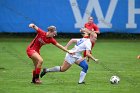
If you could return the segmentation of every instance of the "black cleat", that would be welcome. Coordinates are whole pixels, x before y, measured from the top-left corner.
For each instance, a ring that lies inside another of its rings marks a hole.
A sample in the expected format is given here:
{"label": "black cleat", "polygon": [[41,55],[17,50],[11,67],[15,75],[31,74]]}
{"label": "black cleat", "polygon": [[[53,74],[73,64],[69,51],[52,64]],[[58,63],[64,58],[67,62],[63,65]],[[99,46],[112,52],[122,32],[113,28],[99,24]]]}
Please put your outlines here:
{"label": "black cleat", "polygon": [[44,68],[40,75],[41,79],[47,72],[46,71],[46,68]]}
{"label": "black cleat", "polygon": [[85,84],[85,82],[84,82],[79,83],[78,81],[78,84]]}
{"label": "black cleat", "polygon": [[31,83],[35,83],[35,76],[34,78],[33,76],[32,81]]}

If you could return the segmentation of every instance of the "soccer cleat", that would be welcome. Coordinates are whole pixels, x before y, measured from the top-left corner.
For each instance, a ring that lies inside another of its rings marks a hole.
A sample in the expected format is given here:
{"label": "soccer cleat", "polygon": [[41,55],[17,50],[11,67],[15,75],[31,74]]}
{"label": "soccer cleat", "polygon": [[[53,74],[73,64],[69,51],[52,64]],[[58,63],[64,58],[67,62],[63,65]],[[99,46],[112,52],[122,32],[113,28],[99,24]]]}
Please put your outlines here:
{"label": "soccer cleat", "polygon": [[35,83],[35,78],[33,76],[32,81],[31,83]]}
{"label": "soccer cleat", "polygon": [[41,84],[42,82],[39,78],[37,79],[35,79],[35,84]]}
{"label": "soccer cleat", "polygon": [[31,84],[32,83],[37,84],[41,84],[42,82],[39,78],[38,79],[32,80]]}
{"label": "soccer cleat", "polygon": [[79,83],[78,81],[78,84],[85,84],[84,80],[83,82]]}
{"label": "soccer cleat", "polygon": [[40,75],[41,79],[47,72],[46,71],[46,68],[44,68]]}

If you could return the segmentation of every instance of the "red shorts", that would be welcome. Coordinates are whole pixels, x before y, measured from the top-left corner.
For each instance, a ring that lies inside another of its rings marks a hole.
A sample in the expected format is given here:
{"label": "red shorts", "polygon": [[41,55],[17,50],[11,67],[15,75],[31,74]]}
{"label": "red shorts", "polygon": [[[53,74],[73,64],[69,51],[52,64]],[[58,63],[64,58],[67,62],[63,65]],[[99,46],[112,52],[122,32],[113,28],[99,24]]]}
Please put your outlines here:
{"label": "red shorts", "polygon": [[40,56],[40,53],[32,49],[27,49],[26,52],[29,58],[31,57],[33,53],[38,53]]}

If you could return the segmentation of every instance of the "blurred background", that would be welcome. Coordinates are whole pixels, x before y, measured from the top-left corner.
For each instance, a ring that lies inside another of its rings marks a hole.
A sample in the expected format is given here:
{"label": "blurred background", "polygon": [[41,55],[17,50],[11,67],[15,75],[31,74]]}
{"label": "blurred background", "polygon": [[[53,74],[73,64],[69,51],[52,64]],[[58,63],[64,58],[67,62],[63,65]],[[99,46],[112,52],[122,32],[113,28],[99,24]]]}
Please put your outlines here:
{"label": "blurred background", "polygon": [[0,0],[0,33],[1,37],[12,36],[20,36],[18,37],[25,36],[33,36],[34,38],[35,32],[34,30],[29,28],[28,26],[31,22],[35,24],[39,27],[46,31],[48,26],[53,25],[57,27],[58,33],[58,37],[62,37],[63,36],[68,37],[75,36],[73,35],[79,36],[79,29],[84,26],[84,24],[88,21],[88,17],[91,16],[94,18],[94,23],[98,25],[99,28],[101,33],[98,38],[106,38],[110,37],[123,38],[130,38],[137,39],[140,35],[140,0],[11,0]]}

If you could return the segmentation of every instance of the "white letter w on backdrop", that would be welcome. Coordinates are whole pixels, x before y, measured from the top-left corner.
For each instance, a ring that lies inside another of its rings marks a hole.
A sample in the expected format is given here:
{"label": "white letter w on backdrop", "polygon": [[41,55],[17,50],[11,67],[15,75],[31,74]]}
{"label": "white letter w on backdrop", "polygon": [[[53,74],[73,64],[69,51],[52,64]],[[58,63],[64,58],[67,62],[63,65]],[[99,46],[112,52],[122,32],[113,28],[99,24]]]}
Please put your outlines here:
{"label": "white letter w on backdrop", "polygon": [[98,19],[98,26],[101,28],[111,28],[112,26],[111,21],[116,7],[118,0],[110,0],[110,3],[107,11],[105,17],[104,17],[102,12],[101,7],[98,0],[89,0],[87,6],[85,10],[86,10],[82,18],[81,14],[80,9],[79,10],[78,4],[76,0],[70,0],[70,2],[74,16],[76,21],[75,26],[75,28],[80,28],[84,26],[84,24],[87,22],[89,15],[90,17],[94,8],[95,12],[95,13]]}

